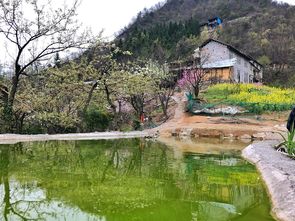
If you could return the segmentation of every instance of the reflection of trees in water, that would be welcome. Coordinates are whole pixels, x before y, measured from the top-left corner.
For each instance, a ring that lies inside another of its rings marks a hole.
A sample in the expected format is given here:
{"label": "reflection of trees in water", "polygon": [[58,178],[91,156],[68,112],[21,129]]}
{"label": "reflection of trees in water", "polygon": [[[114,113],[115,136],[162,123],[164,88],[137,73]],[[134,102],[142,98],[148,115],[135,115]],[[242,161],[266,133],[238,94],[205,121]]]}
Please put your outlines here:
{"label": "reflection of trees in water", "polygon": [[[99,141],[56,141],[32,143],[25,143],[18,146],[13,144],[8,148],[0,147],[1,157],[6,159],[6,168],[2,160],[0,171],[3,183],[5,176],[9,187],[9,173],[19,180],[24,183],[38,180],[38,185],[45,190],[48,199],[58,199],[76,205],[82,210],[96,214],[111,211],[117,212],[124,211],[132,211],[139,208],[145,208],[155,203],[159,203],[159,207],[163,206],[160,202],[173,200],[180,209],[185,206],[182,202],[216,201],[235,205],[239,211],[258,203],[264,192],[259,182],[254,184],[248,185],[246,181],[243,183],[242,173],[256,174],[254,167],[243,169],[244,165],[228,167],[229,172],[225,173],[224,179],[220,181],[219,170],[214,168],[208,159],[190,159],[190,161],[174,161],[173,152],[165,146],[158,143],[149,142],[139,139],[133,140]],[[196,204],[191,210],[205,213],[204,208]],[[235,179],[225,178],[232,174],[238,174],[242,176]],[[7,157],[3,155],[2,150],[6,150]],[[7,176],[3,175],[6,170]],[[7,208],[11,207],[9,202]]]}
{"label": "reflection of trees in water", "polygon": [[[6,153],[10,155],[3,157],[7,160],[2,162],[1,173],[10,171],[10,174],[20,181],[25,183],[34,180],[38,180],[38,185],[42,188],[46,189],[47,197],[64,199],[72,203],[76,203],[83,208],[86,203],[88,207],[103,207],[103,196],[115,195],[112,190],[119,186],[123,192],[127,190],[125,195],[121,196],[126,202],[122,201],[121,204],[128,203],[128,201],[136,207],[139,202],[148,202],[158,198],[156,189],[158,188],[157,181],[151,182],[152,179],[164,176],[159,174],[165,174],[167,160],[166,151],[166,147],[162,147],[158,150],[155,144],[147,143],[138,139],[130,141],[122,140],[112,141],[90,142],[75,142],[71,141],[67,142],[60,141],[27,143],[16,145],[12,145],[6,148],[0,146],[0,148],[6,151],[0,154]],[[9,175],[6,176],[7,188],[9,185]],[[9,169],[8,166],[9,162],[13,162]],[[5,162],[7,163],[7,168],[4,170]],[[102,189],[107,192],[100,193]],[[112,206],[121,206],[115,204]],[[123,194],[119,193],[118,197]]]}
{"label": "reflection of trees in water", "polygon": [[[192,196],[199,201],[216,202],[234,206],[238,213],[241,213],[251,207],[252,208],[264,203],[266,205],[268,204],[266,194],[260,180],[258,175],[255,170],[254,166],[251,165],[238,157],[234,157],[226,155],[201,155],[195,154],[185,156],[185,160],[188,174],[192,175],[188,177],[191,182],[186,182],[184,190],[187,194],[187,197]],[[201,206],[202,210],[203,210],[208,207]],[[192,191],[192,189],[197,190],[199,191]]]}
{"label": "reflection of trees in water", "polygon": [[[17,144],[13,146],[7,145],[2,145],[2,148],[0,148],[0,185],[3,184],[3,195],[4,195],[2,204],[4,208],[3,209],[3,217],[5,221],[9,220],[9,216],[13,216],[25,221],[30,220],[40,220],[44,212],[40,211],[40,206],[43,200],[36,200],[17,199],[24,192],[26,187],[16,186],[11,187],[11,184],[9,176],[9,169],[11,162],[16,163],[10,159],[16,160],[16,155],[25,153],[23,151],[22,144]],[[30,215],[31,211],[34,211],[35,217],[33,219]]]}
{"label": "reflection of trees in water", "polygon": [[101,183],[103,183],[105,181],[108,170],[110,168],[113,166],[114,168],[118,169],[119,163],[119,153],[117,149],[117,145],[115,145],[112,149],[112,153],[110,158],[107,163],[104,169],[103,170],[101,178]]}

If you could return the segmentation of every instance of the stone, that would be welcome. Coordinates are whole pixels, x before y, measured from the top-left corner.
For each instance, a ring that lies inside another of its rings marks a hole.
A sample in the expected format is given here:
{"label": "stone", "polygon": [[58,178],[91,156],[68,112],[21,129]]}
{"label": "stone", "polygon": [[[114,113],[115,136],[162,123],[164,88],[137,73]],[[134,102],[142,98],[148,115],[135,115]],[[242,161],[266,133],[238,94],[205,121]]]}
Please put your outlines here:
{"label": "stone", "polygon": [[192,133],[192,129],[190,128],[186,128],[182,130],[181,130],[179,134],[179,137],[190,137]]}
{"label": "stone", "polygon": [[244,113],[247,111],[240,111],[238,107],[226,106],[228,107],[214,108],[206,108],[195,110],[192,112],[195,114],[205,113],[206,114],[219,114],[234,115]]}
{"label": "stone", "polygon": [[280,132],[281,133],[276,132],[266,132],[265,135],[265,140],[282,140],[282,135],[281,137],[280,133],[283,135],[287,134],[286,133],[282,133]]}
{"label": "stone", "polygon": [[264,133],[255,133],[257,134],[253,134],[252,137],[253,139],[258,140],[264,140],[266,136],[266,134]]}
{"label": "stone", "polygon": [[178,136],[178,133],[176,129],[172,129],[171,132],[171,136],[175,137]]}
{"label": "stone", "polygon": [[228,134],[224,135],[223,139],[224,137],[224,139],[228,139],[232,140],[235,139],[234,135],[232,134]]}
{"label": "stone", "polygon": [[199,130],[197,128],[193,128],[195,129],[192,129],[191,134],[192,137],[198,138],[199,136]]}
{"label": "stone", "polygon": [[243,140],[251,140],[252,138],[249,134],[245,134],[239,137],[239,138]]}

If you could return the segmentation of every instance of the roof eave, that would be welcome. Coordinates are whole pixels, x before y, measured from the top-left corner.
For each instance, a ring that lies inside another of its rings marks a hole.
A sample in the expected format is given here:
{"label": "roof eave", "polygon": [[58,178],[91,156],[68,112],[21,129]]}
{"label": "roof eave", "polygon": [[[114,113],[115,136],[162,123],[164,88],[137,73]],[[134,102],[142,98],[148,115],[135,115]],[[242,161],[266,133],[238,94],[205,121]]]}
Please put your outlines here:
{"label": "roof eave", "polygon": [[258,64],[263,68],[263,65],[261,64],[256,60],[250,56],[243,53],[231,45],[228,44],[214,39],[210,38],[204,42],[199,48],[202,48],[210,42],[213,41],[221,44],[225,46],[230,50],[234,51],[235,52],[241,56],[247,59],[247,60],[256,62]]}

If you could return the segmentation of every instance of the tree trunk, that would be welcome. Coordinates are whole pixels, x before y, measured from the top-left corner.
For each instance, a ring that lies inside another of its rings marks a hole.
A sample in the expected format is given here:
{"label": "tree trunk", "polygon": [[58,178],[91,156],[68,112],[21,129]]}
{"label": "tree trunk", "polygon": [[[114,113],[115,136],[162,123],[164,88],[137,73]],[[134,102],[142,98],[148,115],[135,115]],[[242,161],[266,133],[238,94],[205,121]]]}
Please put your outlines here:
{"label": "tree trunk", "polygon": [[16,123],[17,127],[16,129],[18,130],[16,132],[20,134],[22,133],[23,129],[23,123],[26,116],[26,113],[22,113],[19,119],[18,118]]}
{"label": "tree trunk", "polygon": [[8,172],[9,160],[9,150],[10,149],[6,148],[1,152],[0,153],[0,159],[2,164],[0,168],[2,172],[2,177],[0,177],[0,178],[3,182],[4,188],[4,200],[3,198],[4,210],[3,215],[5,220],[8,220],[8,215],[10,212],[11,207],[10,198],[10,189],[9,180],[8,176],[9,176]]}
{"label": "tree trunk", "polygon": [[105,84],[104,85],[105,89],[104,87],[106,94],[107,102],[108,102],[112,110],[114,115],[116,114],[116,105],[114,104],[113,103],[110,96],[112,95],[110,94],[108,86]]}
{"label": "tree trunk", "polygon": [[159,98],[161,105],[162,110],[166,120],[169,118],[167,111],[168,107],[169,97],[164,96],[166,95],[160,95],[159,93]]}
{"label": "tree trunk", "polygon": [[87,111],[90,104],[91,100],[93,96],[93,93],[98,84],[96,81],[92,86],[90,91],[89,91],[87,100],[83,110],[84,113]]}
{"label": "tree trunk", "polygon": [[8,175],[6,175],[3,177],[4,191],[4,205],[5,203],[4,210],[4,219],[7,220],[8,220],[8,216],[10,212],[11,208],[10,197],[10,187],[8,177]]}
{"label": "tree trunk", "polygon": [[15,98],[19,82],[19,79],[21,67],[20,65],[16,64],[15,67],[15,74],[12,78],[12,84],[11,88],[9,92],[8,98],[4,108],[4,117],[6,129],[7,132],[14,132],[14,128],[15,124],[13,117],[13,110]]}
{"label": "tree trunk", "polygon": [[144,112],[144,96],[143,94],[141,95],[135,95],[131,96],[131,104],[134,109],[135,110],[137,114],[139,119],[140,119],[140,118]]}
{"label": "tree trunk", "polygon": [[194,87],[194,93],[195,99],[198,99],[199,93],[199,86],[195,86],[197,87]]}

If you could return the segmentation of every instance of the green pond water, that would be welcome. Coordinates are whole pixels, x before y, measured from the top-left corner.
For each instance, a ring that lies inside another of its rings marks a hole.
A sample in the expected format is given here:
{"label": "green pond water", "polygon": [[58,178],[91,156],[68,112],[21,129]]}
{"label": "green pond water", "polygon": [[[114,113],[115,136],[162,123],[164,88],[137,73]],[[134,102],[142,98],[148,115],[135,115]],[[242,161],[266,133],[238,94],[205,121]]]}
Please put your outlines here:
{"label": "green pond water", "polygon": [[270,215],[270,204],[264,187],[254,166],[248,163],[240,157],[239,151],[230,150],[211,153],[203,153],[178,151],[182,148],[172,148],[158,142],[147,141],[140,139],[126,139],[122,140],[76,141],[53,141],[20,143],[13,145],[0,145],[0,220],[30,220],[109,221],[225,221],[229,220],[244,221],[261,221],[274,220]]}

